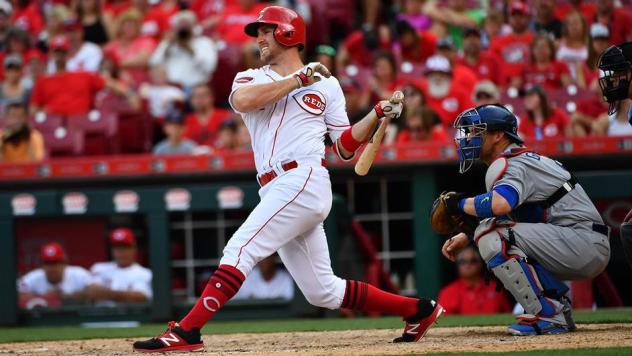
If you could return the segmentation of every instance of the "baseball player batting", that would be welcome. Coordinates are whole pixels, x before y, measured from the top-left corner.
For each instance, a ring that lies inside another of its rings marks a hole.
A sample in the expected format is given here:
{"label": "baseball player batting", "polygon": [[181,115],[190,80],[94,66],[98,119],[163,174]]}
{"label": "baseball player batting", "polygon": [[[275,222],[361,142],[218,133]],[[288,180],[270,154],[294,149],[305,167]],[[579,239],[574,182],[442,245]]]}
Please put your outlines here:
{"label": "baseball player batting", "polygon": [[464,111],[458,116],[454,125],[460,133],[456,140],[461,173],[466,172],[477,159],[488,165],[485,180],[487,192],[473,197],[467,197],[462,193],[450,194],[445,198],[446,210],[451,214],[465,214],[482,219],[472,235],[458,233],[444,243],[442,253],[453,261],[458,251],[473,242],[486,262],[487,266],[521,305],[527,313],[519,316],[516,324],[509,326],[508,331],[515,335],[558,334],[570,331],[575,328],[567,295],[568,287],[559,280],[589,279],[595,277],[605,269],[610,257],[609,228],[605,226],[599,213],[578,181],[558,162],[524,147],[522,139],[517,135],[517,118],[502,105],[484,105]]}
{"label": "baseball player batting", "polygon": [[306,42],[304,21],[296,12],[282,7],[270,6],[263,9],[256,21],[245,26],[245,32],[256,39],[264,66],[258,69],[249,69],[236,75],[229,101],[233,109],[241,115],[250,133],[260,188],[261,201],[227,243],[220,263],[192,310],[178,323],[171,322],[165,332],[154,338],[133,343],[134,350],[143,352],[194,351],[204,349],[200,329],[238,290],[246,277],[258,262],[276,252],[309,302],[314,305],[331,309],[346,308],[361,311],[400,315],[405,321],[405,330],[396,342],[419,341],[444,309],[429,298],[411,298],[388,293],[363,282],[341,279],[332,272],[323,222],[331,209],[332,195],[329,174],[325,166],[325,135],[329,135],[337,153],[343,160],[348,160],[368,137],[382,117],[397,118],[403,105],[385,100],[378,102],[370,113],[351,127],[346,113],[344,95],[338,82],[321,63],[302,64],[300,53]]}
{"label": "baseball player batting", "polygon": [[[599,78],[599,83],[605,100],[609,103],[609,114],[613,114],[617,112],[621,103],[625,100],[632,99],[632,87],[630,84],[632,80],[632,42],[627,42],[618,45],[609,47],[600,57],[598,66],[603,75]],[[632,267],[632,210],[629,211],[620,228],[620,236],[626,258],[631,269]],[[632,126],[632,107],[630,107],[628,114],[629,121]]]}

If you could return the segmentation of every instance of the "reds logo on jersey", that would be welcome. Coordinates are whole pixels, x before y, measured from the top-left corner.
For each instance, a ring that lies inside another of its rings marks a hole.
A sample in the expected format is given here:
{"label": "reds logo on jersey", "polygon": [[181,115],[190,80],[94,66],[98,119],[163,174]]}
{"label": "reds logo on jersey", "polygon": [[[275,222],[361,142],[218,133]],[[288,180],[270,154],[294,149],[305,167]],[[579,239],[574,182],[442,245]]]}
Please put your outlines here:
{"label": "reds logo on jersey", "polygon": [[308,91],[303,91],[292,96],[294,99],[301,108],[307,112],[314,115],[321,115],[324,111],[326,107],[326,102],[323,94],[317,91],[307,90]]}

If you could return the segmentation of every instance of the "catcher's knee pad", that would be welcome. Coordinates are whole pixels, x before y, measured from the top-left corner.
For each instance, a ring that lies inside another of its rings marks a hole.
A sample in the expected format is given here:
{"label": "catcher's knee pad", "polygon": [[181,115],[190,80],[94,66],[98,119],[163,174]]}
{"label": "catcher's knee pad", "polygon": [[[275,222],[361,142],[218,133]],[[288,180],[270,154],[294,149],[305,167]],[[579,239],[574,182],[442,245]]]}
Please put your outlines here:
{"label": "catcher's knee pad", "polygon": [[522,256],[507,253],[507,242],[495,230],[482,235],[478,239],[478,243],[479,251],[487,263],[488,267],[503,284],[505,287],[523,307],[526,313],[546,317],[550,317],[559,313],[562,306],[558,303],[549,299],[544,296],[544,289],[534,267],[528,264]]}
{"label": "catcher's knee pad", "polygon": [[626,223],[623,223],[620,228],[620,238],[623,246],[624,254],[631,269],[632,267],[632,219]]}

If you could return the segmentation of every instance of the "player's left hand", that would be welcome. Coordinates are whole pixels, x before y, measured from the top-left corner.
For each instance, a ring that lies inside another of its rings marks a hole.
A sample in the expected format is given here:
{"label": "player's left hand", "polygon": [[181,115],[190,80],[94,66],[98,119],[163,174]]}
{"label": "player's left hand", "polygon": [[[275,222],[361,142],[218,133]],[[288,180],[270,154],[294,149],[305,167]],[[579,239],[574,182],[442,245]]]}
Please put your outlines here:
{"label": "player's left hand", "polygon": [[303,87],[311,85],[321,80],[322,77],[329,78],[331,74],[327,67],[319,62],[311,62],[298,71],[293,75],[297,80],[300,86]]}

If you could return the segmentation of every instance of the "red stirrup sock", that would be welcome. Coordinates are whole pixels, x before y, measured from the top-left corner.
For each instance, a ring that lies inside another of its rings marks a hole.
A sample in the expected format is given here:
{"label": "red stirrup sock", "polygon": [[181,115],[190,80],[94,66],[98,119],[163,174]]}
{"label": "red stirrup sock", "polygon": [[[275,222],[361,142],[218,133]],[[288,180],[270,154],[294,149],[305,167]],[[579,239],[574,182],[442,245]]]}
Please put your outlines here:
{"label": "red stirrup sock", "polygon": [[179,322],[179,326],[185,330],[190,330],[193,328],[201,329],[212,316],[231,298],[235,295],[241,286],[245,278],[243,274],[233,266],[225,265],[220,265],[219,267],[210,278],[200,297],[190,312]]}
{"label": "red stirrup sock", "polygon": [[398,295],[386,292],[364,282],[350,280],[346,280],[346,289],[341,308],[345,308],[359,311],[370,312],[377,312],[395,315],[399,315],[404,318],[411,317],[417,313],[418,306],[418,299]]}

